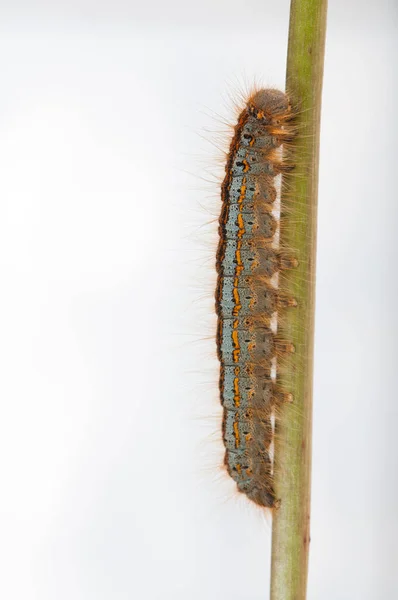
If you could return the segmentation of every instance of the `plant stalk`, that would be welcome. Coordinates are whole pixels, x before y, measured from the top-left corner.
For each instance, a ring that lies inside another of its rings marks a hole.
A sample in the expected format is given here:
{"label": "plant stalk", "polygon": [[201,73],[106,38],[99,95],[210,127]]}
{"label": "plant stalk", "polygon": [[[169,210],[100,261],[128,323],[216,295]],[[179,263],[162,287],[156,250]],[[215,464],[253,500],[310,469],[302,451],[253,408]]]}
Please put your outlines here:
{"label": "plant stalk", "polygon": [[297,300],[297,307],[284,310],[278,330],[282,338],[293,341],[295,352],[278,370],[278,381],[283,389],[293,394],[293,402],[281,407],[276,420],[274,478],[276,494],[282,503],[273,516],[271,574],[271,600],[305,600],[306,596],[310,531],[310,506],[313,362],[317,204],[321,99],[326,28],[327,0],[291,0],[286,83],[287,92],[297,112],[296,123],[298,132],[287,156],[295,165],[293,172],[284,176],[282,188],[280,242],[282,247],[291,249],[298,260],[298,267],[283,273],[283,290]]}

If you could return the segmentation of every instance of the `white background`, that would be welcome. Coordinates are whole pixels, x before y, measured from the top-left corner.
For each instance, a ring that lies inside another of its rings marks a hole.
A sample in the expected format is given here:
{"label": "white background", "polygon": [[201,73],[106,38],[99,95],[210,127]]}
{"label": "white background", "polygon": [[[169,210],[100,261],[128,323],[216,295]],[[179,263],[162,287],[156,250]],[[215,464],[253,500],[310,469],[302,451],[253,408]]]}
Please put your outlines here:
{"label": "white background", "polygon": [[[210,142],[233,116],[224,99],[248,81],[284,87],[289,2],[208,0],[199,3],[118,1],[4,2],[0,3],[0,398],[0,596],[7,600],[256,600],[268,598],[270,522],[235,493],[234,484],[223,474],[213,317],[214,269],[218,184],[211,176],[221,155]],[[398,597],[397,284],[397,7],[392,0],[365,2],[330,2],[322,122],[315,367],[312,531],[309,600],[392,600]]]}

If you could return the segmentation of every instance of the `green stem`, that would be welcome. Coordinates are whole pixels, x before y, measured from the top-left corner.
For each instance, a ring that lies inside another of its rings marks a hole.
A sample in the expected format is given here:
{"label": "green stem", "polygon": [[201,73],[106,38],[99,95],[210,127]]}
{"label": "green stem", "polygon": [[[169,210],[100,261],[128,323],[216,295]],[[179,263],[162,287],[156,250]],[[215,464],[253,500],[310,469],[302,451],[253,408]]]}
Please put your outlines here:
{"label": "green stem", "polygon": [[282,338],[293,341],[296,351],[289,360],[288,368],[281,367],[279,373],[281,388],[293,393],[293,403],[282,406],[276,424],[274,473],[276,494],[281,501],[280,508],[275,511],[273,521],[271,577],[271,600],[305,600],[307,584],[310,514],[312,403],[316,241],[317,198],[321,101],[326,23],[327,0],[291,0],[286,86],[293,105],[299,111],[296,120],[298,133],[289,154],[296,167],[292,173],[284,177],[281,205],[281,246],[292,250],[299,261],[299,267],[283,273],[283,290],[297,300],[297,307],[285,310],[278,330]]}

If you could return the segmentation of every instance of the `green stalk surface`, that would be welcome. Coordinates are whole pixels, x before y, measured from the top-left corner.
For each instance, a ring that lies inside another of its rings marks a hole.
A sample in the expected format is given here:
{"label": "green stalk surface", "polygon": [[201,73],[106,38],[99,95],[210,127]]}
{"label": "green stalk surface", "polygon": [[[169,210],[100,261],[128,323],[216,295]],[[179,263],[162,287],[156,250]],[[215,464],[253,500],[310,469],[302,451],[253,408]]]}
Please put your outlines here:
{"label": "green stalk surface", "polygon": [[296,299],[297,307],[284,310],[277,330],[281,338],[292,341],[296,351],[278,370],[279,383],[283,389],[293,394],[293,403],[282,405],[276,422],[274,475],[276,496],[282,501],[273,518],[271,574],[271,600],[306,600],[308,560],[310,538],[310,520],[312,405],[316,246],[318,174],[321,101],[326,25],[327,0],[291,0],[286,83],[287,92],[297,112],[296,123],[298,132],[286,157],[295,164],[294,171],[284,176],[282,189],[280,242],[282,247],[291,250],[299,263],[297,268],[282,272],[283,290]]}

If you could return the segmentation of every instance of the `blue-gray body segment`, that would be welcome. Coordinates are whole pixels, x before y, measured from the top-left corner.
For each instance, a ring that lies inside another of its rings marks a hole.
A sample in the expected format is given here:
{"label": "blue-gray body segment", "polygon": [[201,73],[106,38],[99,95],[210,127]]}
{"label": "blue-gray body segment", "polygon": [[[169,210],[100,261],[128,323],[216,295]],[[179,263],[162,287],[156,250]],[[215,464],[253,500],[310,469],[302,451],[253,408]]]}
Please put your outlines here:
{"label": "blue-gray body segment", "polygon": [[223,365],[245,365],[249,363],[270,363],[274,353],[273,335],[270,329],[263,327],[259,327],[250,329],[246,328],[238,329],[235,326],[239,319],[223,319],[222,335],[220,351]]}
{"label": "blue-gray body segment", "polygon": [[259,125],[259,121],[254,116],[249,116],[242,130],[240,137],[239,144],[236,150],[232,164],[231,175],[233,179],[237,178],[246,173],[250,173],[251,176],[268,175],[273,176],[277,174],[272,161],[266,159],[266,154],[280,146],[280,143],[277,138],[269,134],[263,126]]}
{"label": "blue-gray body segment", "polygon": [[250,115],[247,120],[240,136],[240,148],[247,148],[251,149],[256,148],[268,151],[277,148],[280,144],[277,138],[268,133],[263,123],[259,123],[258,119],[251,115]]}
{"label": "blue-gray body segment", "polygon": [[252,435],[253,425],[251,417],[245,414],[242,410],[234,411],[225,410],[224,416],[225,420],[224,443],[227,449],[234,452],[246,453],[252,442]]}
{"label": "blue-gray body segment", "polygon": [[235,316],[236,306],[236,296],[239,300],[240,306],[239,314],[241,317],[248,316],[256,316],[271,317],[276,310],[277,298],[277,293],[272,289],[264,287],[266,285],[257,284],[248,277],[244,278],[222,277],[221,296],[218,308],[220,316],[224,318],[230,318]]}
{"label": "blue-gray body segment", "polygon": [[[256,384],[252,377],[237,377],[234,373],[235,368],[230,366],[224,366],[223,391],[222,404],[225,409],[232,410],[249,408],[252,395],[256,393]],[[237,406],[237,402],[239,402],[239,406]]]}
{"label": "blue-gray body segment", "polygon": [[262,210],[252,205],[252,211],[243,204],[241,209],[240,204],[233,204],[228,207],[228,214],[225,226],[225,238],[236,240],[240,229],[238,217],[242,220],[243,228],[241,239],[252,239],[254,235],[260,235],[265,238],[271,238],[275,231],[275,220],[272,214],[268,211]]}
{"label": "blue-gray body segment", "polygon": [[[220,265],[221,273],[224,277],[229,276],[234,276],[243,277],[253,275],[271,277],[278,269],[278,256],[274,249],[270,247],[260,247],[255,245],[252,240],[242,240],[226,239],[224,247],[224,255]],[[238,275],[236,271],[238,265],[242,267]]]}
{"label": "blue-gray body segment", "polygon": [[[260,177],[249,172],[249,173],[237,175],[230,181],[229,188],[229,194],[230,198],[228,204],[242,203],[242,210],[248,209],[255,204],[262,206],[265,203],[273,203],[276,196],[276,191],[273,185],[269,185],[273,178],[264,174],[264,176]],[[244,199],[243,203],[241,196],[244,192]],[[242,186],[245,189],[242,191]]]}
{"label": "blue-gray body segment", "polygon": [[228,410],[245,410],[250,408],[257,414],[265,414],[266,411],[271,411],[274,397],[274,384],[267,376],[268,370],[265,369],[261,377],[256,377],[245,375],[244,369],[240,369],[235,366],[225,366],[221,375],[222,379],[223,391],[222,403],[224,408]]}
{"label": "blue-gray body segment", "polygon": [[250,173],[252,176],[267,175],[271,175],[273,176],[278,174],[273,165],[270,163],[257,162],[259,158],[256,152],[251,150],[243,149],[238,151],[237,155],[233,164],[232,177],[239,177],[250,169]]}

